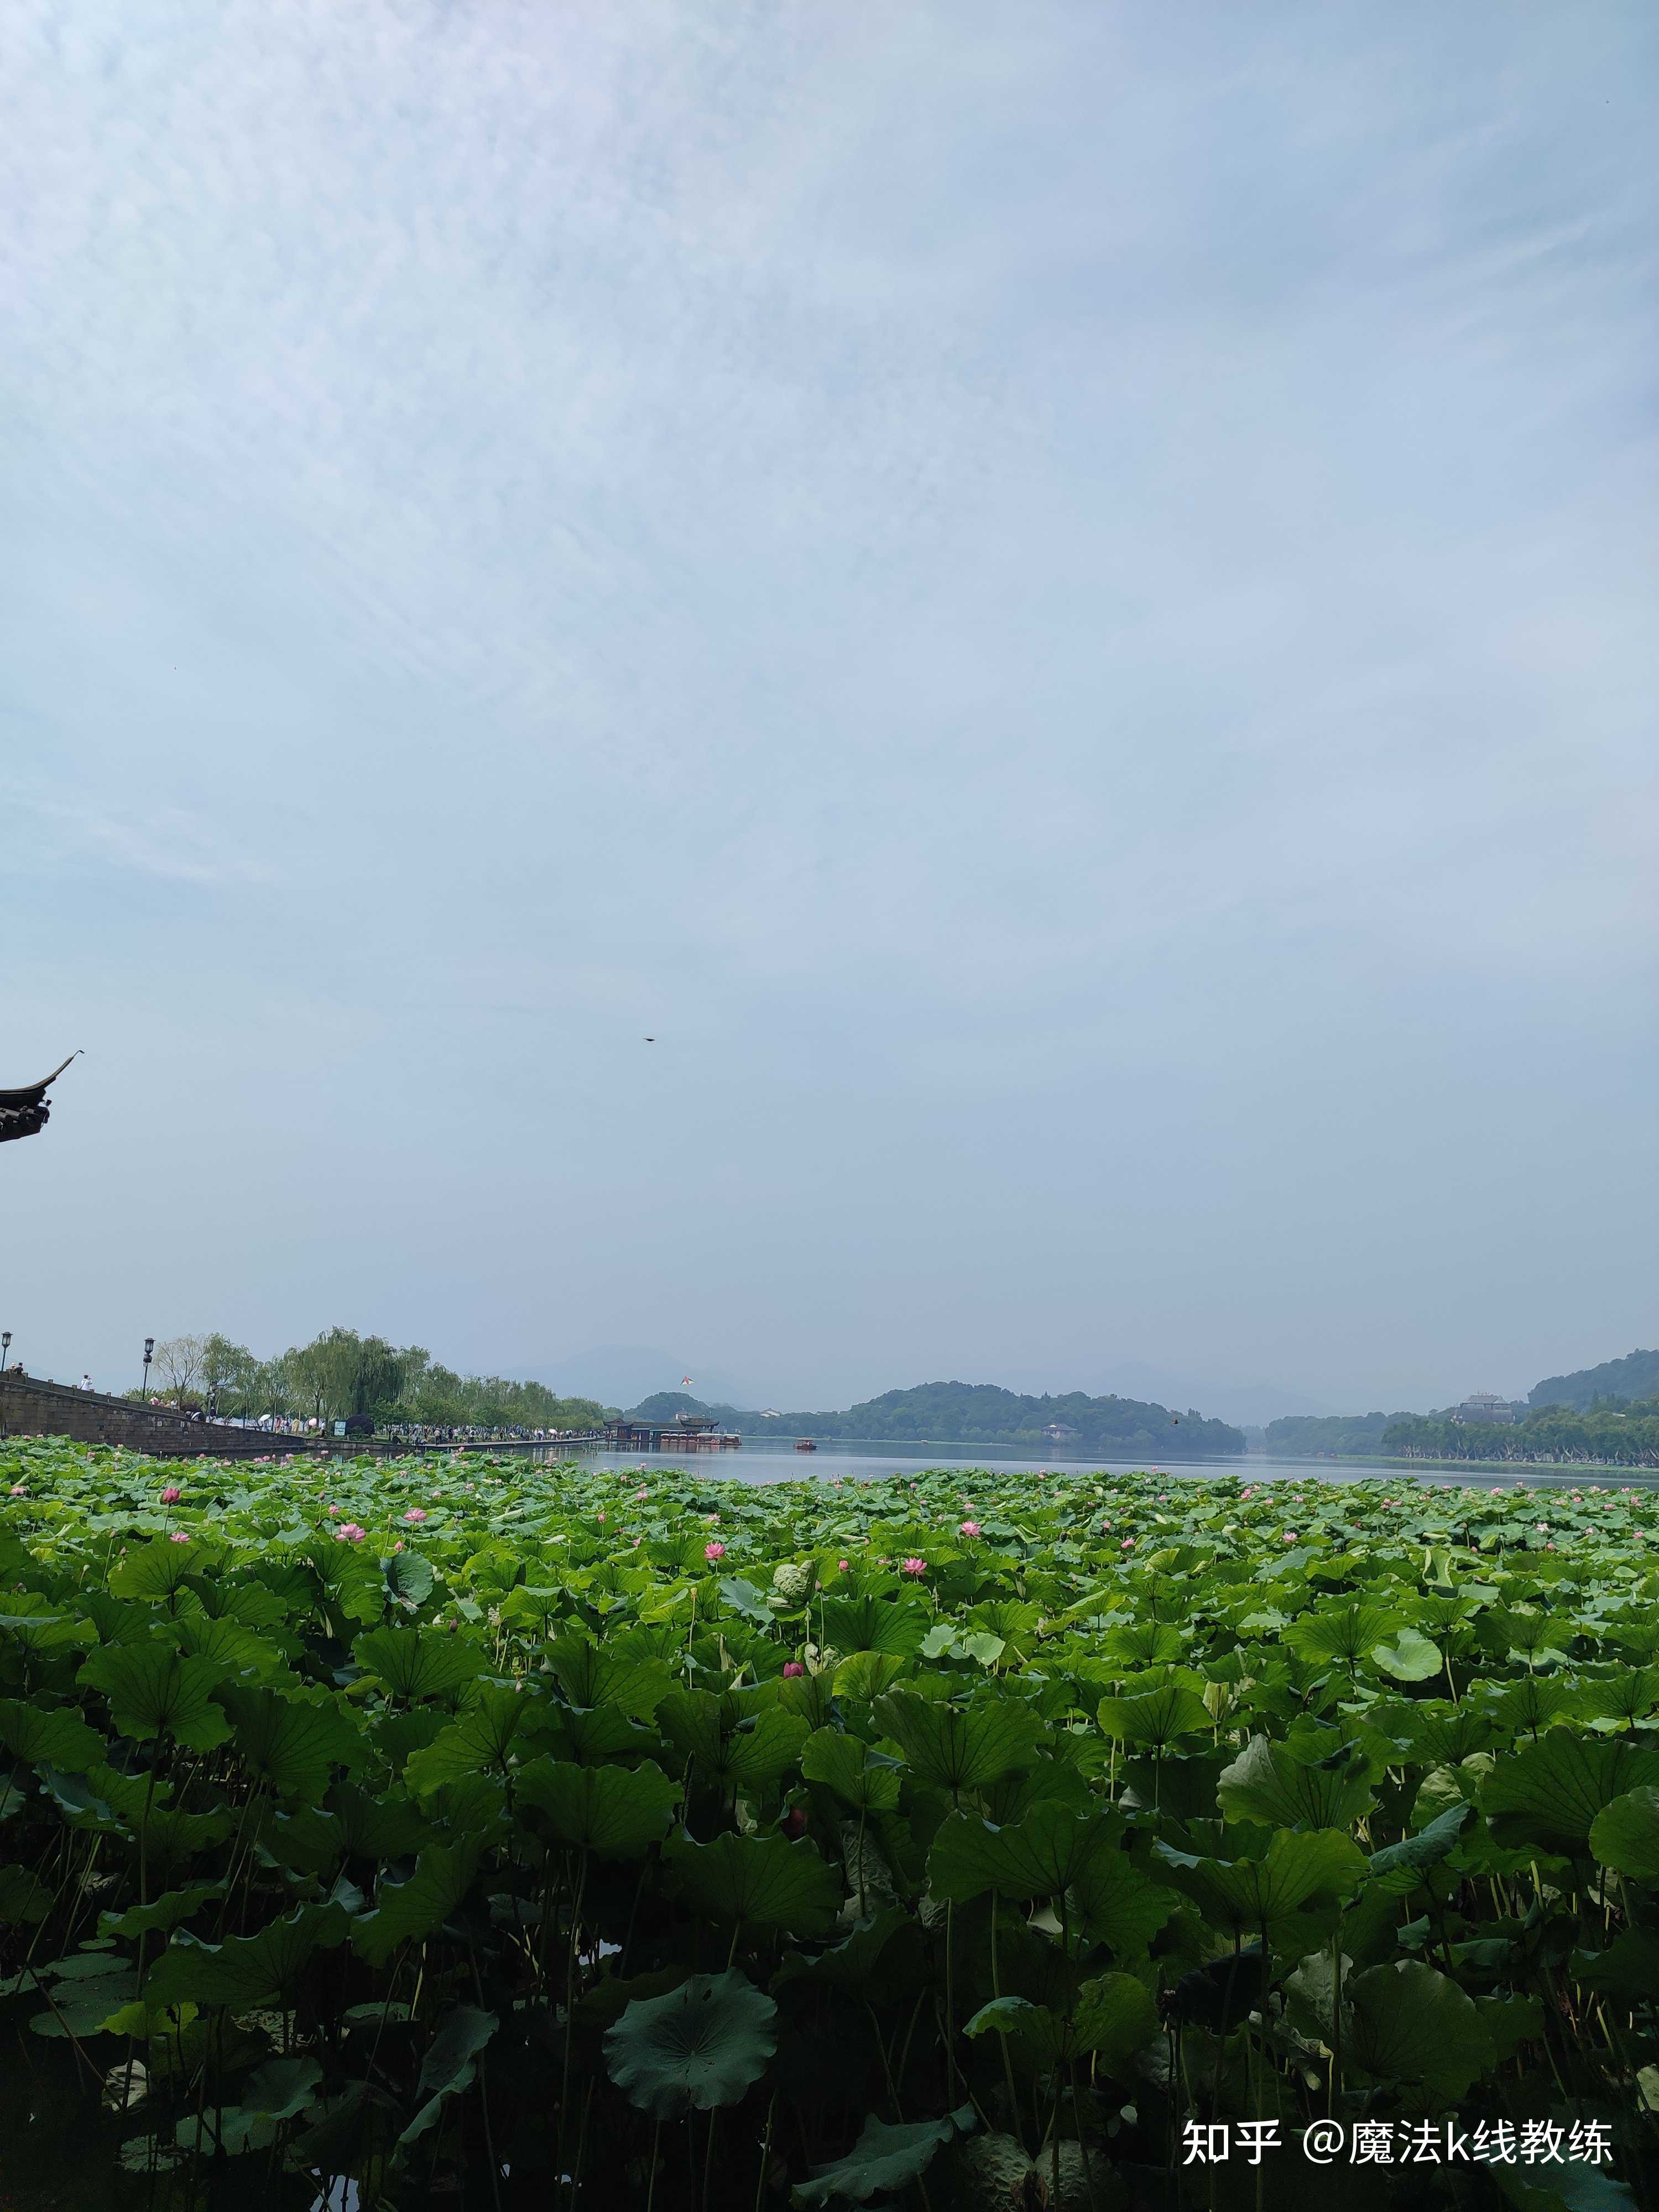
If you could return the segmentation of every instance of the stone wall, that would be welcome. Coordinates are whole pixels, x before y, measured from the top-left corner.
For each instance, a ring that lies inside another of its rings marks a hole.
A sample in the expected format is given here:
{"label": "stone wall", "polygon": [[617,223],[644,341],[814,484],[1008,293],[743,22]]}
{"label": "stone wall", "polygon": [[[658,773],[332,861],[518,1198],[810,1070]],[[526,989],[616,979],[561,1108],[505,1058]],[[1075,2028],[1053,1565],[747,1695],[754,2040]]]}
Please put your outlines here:
{"label": "stone wall", "polygon": [[326,1449],[320,1439],[301,1436],[283,1436],[212,1422],[192,1422],[172,1410],[7,1372],[0,1373],[0,1437],[60,1436],[84,1443],[112,1444],[161,1457],[191,1456],[241,1457]]}

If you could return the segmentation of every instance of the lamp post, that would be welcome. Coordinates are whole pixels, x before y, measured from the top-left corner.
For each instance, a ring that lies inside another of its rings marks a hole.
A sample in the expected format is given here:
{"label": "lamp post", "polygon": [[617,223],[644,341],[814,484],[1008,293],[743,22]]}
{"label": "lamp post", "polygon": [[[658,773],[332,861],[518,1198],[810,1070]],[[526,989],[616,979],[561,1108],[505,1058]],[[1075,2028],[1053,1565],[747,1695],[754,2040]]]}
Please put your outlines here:
{"label": "lamp post", "polygon": [[154,1336],[147,1336],[144,1340],[143,1359],[142,1394],[147,1401],[149,1396],[148,1379],[154,1352],[155,1340]]}
{"label": "lamp post", "polygon": [[0,1370],[3,1370],[6,1364],[10,1345],[12,1341],[12,1332],[7,1330],[0,1333]]}

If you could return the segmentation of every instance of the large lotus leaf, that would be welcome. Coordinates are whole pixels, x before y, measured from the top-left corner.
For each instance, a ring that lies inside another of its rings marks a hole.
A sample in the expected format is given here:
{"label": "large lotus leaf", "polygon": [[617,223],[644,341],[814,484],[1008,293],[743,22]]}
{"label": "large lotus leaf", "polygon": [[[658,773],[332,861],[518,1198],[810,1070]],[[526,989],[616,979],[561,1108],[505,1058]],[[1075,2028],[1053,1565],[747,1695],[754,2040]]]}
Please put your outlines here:
{"label": "large lotus leaf", "polygon": [[542,1813],[548,1826],[565,1844],[592,1850],[601,1858],[637,1858],[666,1834],[681,1787],[648,1760],[634,1770],[616,1766],[589,1766],[540,1759],[520,1770],[516,1781],[517,1802]]}
{"label": "large lotus leaf", "polygon": [[[1086,2159],[1081,2144],[1071,2140],[1048,2146],[1035,2160],[1016,2138],[1004,2134],[975,2135],[952,2146],[948,2154],[950,2203],[955,2212],[1021,2212],[1025,2206],[1042,2205],[1046,2212],[1122,2212],[1130,2201],[1120,2174],[1098,2148]],[[1060,2179],[1058,2195],[1053,2194],[1055,2166]]]}
{"label": "large lotus leaf", "polygon": [[397,1792],[376,1795],[351,1782],[335,1784],[324,1801],[327,1810],[338,1822],[340,1848],[346,1855],[382,1862],[399,1858],[417,1851],[431,1838],[430,1826],[413,1801]]}
{"label": "large lotus leaf", "polygon": [[898,1745],[913,1774],[921,1781],[952,1792],[983,1788],[1018,1768],[1035,1764],[1042,1732],[1042,1720],[1028,1704],[1011,1697],[979,1696],[964,1709],[932,1700],[909,1692],[895,1691],[878,1700],[875,1711],[882,1725]]}
{"label": "large lotus leaf", "polygon": [[1414,1627],[1406,1626],[1391,1638],[1376,1644],[1369,1654],[1372,1663],[1397,1680],[1415,1682],[1429,1680],[1442,1671],[1445,1662],[1442,1651],[1435,1643]]}
{"label": "large lotus leaf", "polygon": [[386,1627],[359,1636],[352,1644],[353,1654],[359,1666],[399,1698],[410,1702],[434,1697],[452,1700],[484,1669],[485,1655],[461,1637],[432,1629],[398,1629]]}
{"label": "large lotus leaf", "polygon": [[822,1605],[822,1641],[840,1652],[873,1651],[902,1658],[913,1656],[919,1650],[931,1622],[924,1607],[908,1599],[890,1600],[867,1595],[860,1597],[826,1599]]}
{"label": "large lotus leaf", "polygon": [[377,1557],[337,1540],[314,1542],[307,1555],[310,1567],[321,1586],[328,1607],[341,1622],[357,1621],[368,1626],[383,1618],[386,1602],[385,1583]]}
{"label": "large lotus leaf", "polygon": [[825,1784],[847,1803],[861,1811],[894,1812],[899,1804],[901,1774],[896,1762],[872,1750],[860,1738],[828,1727],[810,1735],[800,1753],[801,1772],[805,1779]]}
{"label": "large lotus leaf", "polygon": [[1350,1837],[1331,1831],[1298,1832],[1278,1830],[1261,1859],[1243,1858],[1230,1862],[1182,1853],[1160,1840],[1154,1846],[1155,1857],[1168,1881],[1194,1900],[1212,1925],[1238,1936],[1258,1933],[1314,1901],[1340,1899],[1355,1889],[1368,1872],[1367,1860]]}
{"label": "large lotus leaf", "polygon": [[224,1894],[224,1884],[217,1881],[195,1884],[176,1891],[167,1892],[147,1905],[133,1905],[118,1915],[106,1911],[100,1914],[99,1927],[100,1936],[135,1939],[140,1936],[158,1933],[167,1934],[201,1909],[210,1899]]}
{"label": "large lotus leaf", "polygon": [[434,1585],[434,1571],[429,1561],[417,1553],[406,1550],[386,1557],[381,1560],[388,1601],[402,1606],[405,1610],[415,1610],[431,1596]]}
{"label": "large lotus leaf", "polygon": [[1625,1930],[1605,1949],[1596,1954],[1575,1953],[1568,1969],[1572,1979],[1599,1994],[1644,1999],[1659,1988],[1659,1929]]}
{"label": "large lotus leaf", "polygon": [[507,1773],[512,1759],[526,1756],[556,1730],[547,1702],[509,1688],[487,1683],[480,1686],[472,1703],[432,1743],[411,1754],[404,1771],[409,1788],[420,1796],[467,1775],[483,1772]]}
{"label": "large lotus leaf", "polygon": [[1082,1984],[1069,2014],[1019,1996],[1003,1996],[986,2004],[966,2023],[963,2032],[971,2038],[992,2030],[1020,2044],[1037,2067],[1047,2069],[1092,2053],[1107,2073],[1121,2073],[1134,2056],[1164,2033],[1157,2007],[1150,1992],[1136,1977],[1127,1973],[1112,1973]]}
{"label": "large lotus leaf", "polygon": [[243,2087],[239,2105],[205,2114],[199,2121],[193,2113],[178,2122],[174,2138],[179,2148],[210,2155],[216,2148],[230,2156],[267,2148],[275,2142],[279,2124],[304,2112],[315,2103],[322,2076],[321,2064],[311,2057],[274,2058],[255,2070]]}
{"label": "large lotus leaf", "polygon": [[48,1656],[80,1644],[84,1639],[76,1620],[44,1596],[19,1593],[8,1597],[0,1613],[0,1633],[32,1656]]}
{"label": "large lotus leaf", "polygon": [[1417,1887],[1425,1871],[1443,1860],[1455,1846],[1460,1835],[1474,1810],[1466,1802],[1450,1807],[1416,1834],[1371,1853],[1369,1864],[1373,1879],[1380,1880],[1392,1894],[1403,1896]]}
{"label": "large lotus leaf", "polygon": [[45,1764],[70,1773],[83,1773],[104,1760],[108,1752],[108,1743],[72,1708],[42,1710],[21,1700],[0,1700],[0,1741],[19,1759],[28,1765]]}
{"label": "large lotus leaf", "polygon": [[1138,1958],[1147,1951],[1153,1938],[1177,1911],[1177,1898],[1170,1889],[1148,1879],[1136,1861],[1123,1850],[1111,1850],[1094,1853],[1075,1879],[1068,1901],[1074,1920],[1092,1942],[1106,1945],[1118,1960]]}
{"label": "large lotus leaf", "polygon": [[31,1870],[15,1863],[0,1867],[0,1924],[13,1925],[44,1922],[52,1910],[52,1893]]}
{"label": "large lotus leaf", "polygon": [[937,1832],[928,1858],[929,1887],[934,1897],[964,1904],[992,1889],[1011,1900],[1057,1896],[1080,1881],[1097,1855],[1115,1850],[1123,1829],[1122,1817],[1105,1808],[1079,1815],[1061,1802],[1038,1802],[1013,1825],[999,1827],[957,1811],[947,1818]]}
{"label": "large lotus leaf", "polygon": [[218,1945],[199,1942],[180,1934],[151,1966],[144,1984],[144,2001],[152,2008],[187,2000],[201,2004],[231,2004],[245,2009],[289,1990],[318,1949],[335,1947],[343,1940],[351,1924],[340,1905],[304,1905],[250,1937],[233,1937]]}
{"label": "large lotus leaf", "polygon": [[1185,1642],[1180,1628],[1164,1620],[1123,1623],[1109,1630],[1101,1640],[1098,1647],[1101,1659],[1112,1663],[1108,1679],[1121,1679],[1125,1674],[1176,1663],[1182,1659]]}
{"label": "large lotus leaf", "polygon": [[222,1676],[249,1674],[260,1680],[271,1680],[288,1673],[283,1654],[276,1644],[258,1635],[231,1617],[212,1617],[204,1613],[187,1613],[167,1625],[167,1635],[185,1656],[214,1661]]}
{"label": "large lotus leaf", "polygon": [[222,1677],[222,1670],[210,1660],[185,1657],[160,1642],[114,1647],[100,1646],[83,1663],[77,1679],[105,1693],[118,1733],[141,1741],[167,1735],[194,1750],[205,1751],[226,1741],[231,1734],[231,1723],[210,1697]]}
{"label": "large lotus leaf", "polygon": [[182,1587],[189,1577],[204,1572],[203,1553],[196,1540],[181,1545],[157,1538],[141,1546],[131,1546],[108,1576],[110,1592],[122,1598],[161,1598],[170,1596]]}
{"label": "large lotus leaf", "polygon": [[661,2121],[678,2119],[690,2108],[706,2110],[737,2103],[760,2076],[776,2046],[776,2005],[739,1972],[732,1969],[718,1976],[696,1975],[660,1997],[632,2000],[604,2038],[607,2071],[632,2104]]}
{"label": "large lotus leaf", "polygon": [[267,1688],[248,1688],[227,1685],[219,1689],[216,1699],[230,1717],[236,1749],[252,1775],[270,1783],[277,1798],[320,1797],[336,1766],[351,1767],[362,1764],[365,1746],[356,1725],[329,1698],[319,1696],[287,1697]]}
{"label": "large lotus leaf", "polygon": [[1534,1735],[1560,1721],[1577,1717],[1583,1701],[1582,1685],[1565,1676],[1531,1673],[1509,1686],[1491,1707],[1492,1718],[1510,1735]]}
{"label": "large lotus leaf", "polygon": [[359,1916],[351,1927],[354,1948],[374,1967],[384,1966],[401,1942],[430,1936],[459,1908],[471,1887],[483,1848],[483,1838],[474,1836],[450,1846],[433,1843],[422,1850],[410,1880],[396,1885],[381,1880],[375,1891],[375,1910]]}
{"label": "large lotus leaf", "polygon": [[1638,1788],[1615,1800],[1597,1815],[1589,1832],[1589,1846],[1597,1862],[1645,1884],[1659,1883],[1659,1790],[1650,1785]]}
{"label": "large lotus leaf", "polygon": [[445,2014],[426,2053],[416,2087],[416,2094],[424,2100],[398,2139],[401,2145],[408,2145],[437,2122],[446,2099],[469,2087],[475,2077],[477,2057],[488,2043],[499,2025],[496,2014],[460,2004]]}
{"label": "large lotus leaf", "polygon": [[566,1698],[574,1706],[587,1708],[607,1706],[636,1719],[649,1720],[672,1682],[669,1670],[660,1659],[641,1651],[603,1646],[570,1631],[548,1646],[548,1656]]}
{"label": "large lotus leaf", "polygon": [[1366,2073],[1389,2082],[1418,2084],[1447,2100],[1459,2100],[1496,2061],[1494,2046],[1473,2000],[1451,1979],[1419,1960],[1371,1967],[1345,1982],[1345,1993],[1351,2012],[1345,2036],[1345,2057]]}
{"label": "large lotus leaf", "polygon": [[1300,1658],[1308,1662],[1340,1662],[1352,1666],[1391,1637],[1401,1626],[1398,1616],[1380,1607],[1360,1602],[1347,1602],[1305,1614],[1282,1630],[1282,1641]]}
{"label": "large lotus leaf", "polygon": [[1161,1750],[1184,1735],[1214,1729],[1214,1718],[1199,1696],[1183,1684],[1170,1681],[1149,1691],[1125,1696],[1107,1697],[1099,1703],[1098,1717],[1102,1729],[1109,1739],[1151,1750]]}
{"label": "large lotus leaf", "polygon": [[739,1577],[726,1577],[720,1580],[717,1585],[720,1599],[727,1609],[754,1624],[770,1629],[775,1618],[762,1591],[745,1579]]}
{"label": "large lotus leaf", "polygon": [[738,1783],[763,1785],[772,1783],[794,1765],[810,1729],[805,1718],[775,1705],[745,1714],[732,1697],[721,1698],[706,1691],[676,1689],[663,1694],[657,1705],[657,1720],[680,1765],[693,1761],[692,1787],[727,1789]]}
{"label": "large lotus leaf", "polygon": [[850,1653],[836,1665],[833,1679],[835,1696],[841,1700],[869,1703],[890,1691],[903,1673],[907,1662],[901,1655],[866,1650]]}
{"label": "large lotus leaf", "polygon": [[971,2105],[939,2119],[890,2125],[873,2115],[867,2117],[861,2135],[851,2151],[834,2163],[814,2166],[810,2179],[796,2186],[791,2202],[800,2207],[823,2206],[839,2197],[862,2204],[880,2191],[901,2190],[923,2175],[941,2146],[973,2127],[975,2115]]}
{"label": "large lotus leaf", "polygon": [[1532,1844],[1569,1855],[1586,1850],[1594,1820],[1616,1799],[1637,1789],[1659,1785],[1659,1752],[1635,1747],[1625,1736],[1578,1736],[1564,1729],[1552,1729],[1535,1741],[1504,1756],[1485,1778],[1480,1799],[1497,1842],[1511,1847]]}
{"label": "large lotus leaf", "polygon": [[1255,1822],[1278,1828],[1346,1829],[1370,1812],[1376,1802],[1370,1784],[1368,1760],[1358,1744],[1344,1745],[1336,1753],[1311,1765],[1299,1759],[1285,1745],[1256,1735],[1220,1776],[1217,1797],[1222,1814],[1230,1820]]}
{"label": "large lotus leaf", "polygon": [[869,1919],[860,1923],[846,1940],[811,1959],[792,1952],[776,1972],[772,1985],[775,1991],[798,1979],[841,1988],[858,1996],[867,1996],[878,1984],[891,1984],[896,1978],[913,1987],[920,1963],[921,1924],[906,1907],[896,1904],[884,1906]]}
{"label": "large lotus leaf", "polygon": [[664,1848],[665,1860],[672,1867],[678,1892],[696,1911],[750,1927],[803,1935],[823,1932],[831,1923],[842,1902],[842,1888],[836,1870],[823,1862],[809,1838],[789,1841],[781,1835],[743,1836],[727,1832],[701,1846],[688,1838],[672,1839]]}

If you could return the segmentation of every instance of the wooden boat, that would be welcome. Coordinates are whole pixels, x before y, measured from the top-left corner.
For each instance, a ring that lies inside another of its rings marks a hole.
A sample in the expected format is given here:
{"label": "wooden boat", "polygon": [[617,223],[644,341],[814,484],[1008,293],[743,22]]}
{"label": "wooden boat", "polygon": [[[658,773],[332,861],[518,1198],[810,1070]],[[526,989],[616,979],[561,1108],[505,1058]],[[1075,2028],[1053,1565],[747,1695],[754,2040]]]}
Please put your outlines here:
{"label": "wooden boat", "polygon": [[817,1448],[816,1441],[811,1438],[798,1438],[795,1442],[793,1449],[798,1452],[814,1452]]}

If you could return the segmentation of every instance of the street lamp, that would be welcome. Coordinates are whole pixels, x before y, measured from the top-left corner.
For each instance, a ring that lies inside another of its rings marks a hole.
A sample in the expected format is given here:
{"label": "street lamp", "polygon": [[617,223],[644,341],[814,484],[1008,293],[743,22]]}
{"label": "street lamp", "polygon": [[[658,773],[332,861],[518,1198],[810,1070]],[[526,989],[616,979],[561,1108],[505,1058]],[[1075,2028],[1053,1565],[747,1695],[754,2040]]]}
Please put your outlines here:
{"label": "street lamp", "polygon": [[0,1370],[5,1366],[12,1339],[12,1332],[7,1330],[0,1333]]}
{"label": "street lamp", "polygon": [[148,1379],[154,1352],[155,1340],[154,1336],[147,1336],[144,1340],[143,1360],[142,1393],[146,1401],[149,1397]]}

